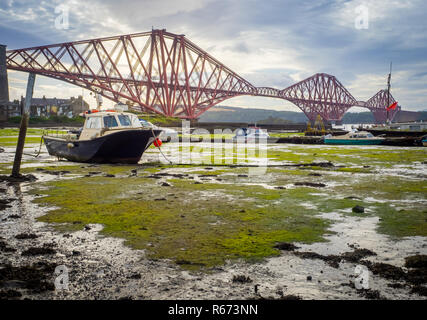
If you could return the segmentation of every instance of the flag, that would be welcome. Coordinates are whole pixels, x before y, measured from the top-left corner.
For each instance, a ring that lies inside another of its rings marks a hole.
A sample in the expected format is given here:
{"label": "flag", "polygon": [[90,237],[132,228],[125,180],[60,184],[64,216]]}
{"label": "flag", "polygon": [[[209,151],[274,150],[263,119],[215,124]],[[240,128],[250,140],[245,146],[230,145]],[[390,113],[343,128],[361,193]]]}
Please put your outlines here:
{"label": "flag", "polygon": [[387,107],[387,111],[390,110],[395,109],[397,106],[397,102],[392,103],[391,105]]}

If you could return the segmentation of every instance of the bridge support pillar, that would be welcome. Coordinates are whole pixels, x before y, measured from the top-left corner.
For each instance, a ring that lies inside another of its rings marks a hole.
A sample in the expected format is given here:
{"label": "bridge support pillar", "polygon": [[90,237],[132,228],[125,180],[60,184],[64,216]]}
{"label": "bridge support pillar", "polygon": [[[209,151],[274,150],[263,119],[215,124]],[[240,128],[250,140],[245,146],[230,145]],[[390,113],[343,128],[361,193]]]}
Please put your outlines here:
{"label": "bridge support pillar", "polygon": [[6,65],[6,45],[1,45],[0,43],[0,105],[6,105],[9,101],[9,94],[8,81]]}

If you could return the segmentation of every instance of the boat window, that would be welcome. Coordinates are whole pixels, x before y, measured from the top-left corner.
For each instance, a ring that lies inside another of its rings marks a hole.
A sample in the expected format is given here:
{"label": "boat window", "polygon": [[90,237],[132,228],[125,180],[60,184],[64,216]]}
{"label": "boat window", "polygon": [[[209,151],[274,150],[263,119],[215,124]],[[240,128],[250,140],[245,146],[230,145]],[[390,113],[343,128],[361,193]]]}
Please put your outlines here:
{"label": "boat window", "polygon": [[370,133],[368,133],[367,136],[368,137],[370,138],[374,136]]}
{"label": "boat window", "polygon": [[101,118],[99,117],[90,117],[86,120],[86,124],[85,127],[89,129],[100,129],[101,127]]}
{"label": "boat window", "polygon": [[117,121],[116,120],[115,116],[109,115],[111,116],[105,116],[103,119],[104,123],[104,127],[117,127],[118,125]]}
{"label": "boat window", "polygon": [[119,123],[120,121],[121,126],[131,126],[131,122],[129,118],[129,116],[125,115],[118,115]]}

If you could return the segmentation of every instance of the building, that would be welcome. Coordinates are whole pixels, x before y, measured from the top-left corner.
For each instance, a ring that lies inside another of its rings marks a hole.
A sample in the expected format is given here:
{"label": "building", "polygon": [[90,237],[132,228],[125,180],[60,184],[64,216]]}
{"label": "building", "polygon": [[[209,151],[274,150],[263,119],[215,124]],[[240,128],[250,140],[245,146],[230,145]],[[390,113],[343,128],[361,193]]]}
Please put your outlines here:
{"label": "building", "polygon": [[[30,117],[40,117],[63,116],[69,117],[69,118],[77,116],[81,113],[86,111],[89,109],[89,105],[83,100],[82,96],[72,97],[68,99],[48,98],[44,96],[41,98],[33,98],[30,108]],[[25,98],[22,96],[20,101],[16,100],[13,102],[3,103],[0,107],[0,121],[7,121],[9,118],[22,115],[23,107],[25,104]]]}
{"label": "building", "polygon": [[9,118],[17,116],[20,116],[22,113],[22,106],[19,100],[14,100],[13,102],[9,102],[3,103],[0,104],[0,122],[6,122]]}

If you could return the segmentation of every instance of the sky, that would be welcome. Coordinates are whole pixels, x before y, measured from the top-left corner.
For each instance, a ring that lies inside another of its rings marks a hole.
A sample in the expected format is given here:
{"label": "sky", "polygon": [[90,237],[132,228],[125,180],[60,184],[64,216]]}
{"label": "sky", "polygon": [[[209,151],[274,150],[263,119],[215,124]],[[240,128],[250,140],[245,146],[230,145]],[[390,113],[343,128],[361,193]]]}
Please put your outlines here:
{"label": "sky", "polygon": [[[0,43],[7,45],[8,49],[13,49],[138,32],[160,29],[185,36],[225,65],[256,86],[267,86],[281,89],[321,71],[333,75],[350,91],[357,100],[367,100],[386,85],[390,62],[393,61],[392,94],[405,111],[427,110],[427,0],[332,1],[226,0],[65,0],[61,1],[51,0],[40,1],[28,0],[0,0]],[[84,98],[95,107],[95,101],[88,91],[59,81],[37,76],[34,97],[49,97],[66,98],[83,94]],[[242,96],[223,101],[220,105],[300,111],[294,105],[281,99]],[[27,74],[8,70],[10,99],[15,99],[25,94]],[[64,8],[68,18],[68,29],[57,28],[58,17],[64,17]],[[115,103],[104,100],[104,105],[110,106]],[[349,111],[368,111],[354,107]]]}

